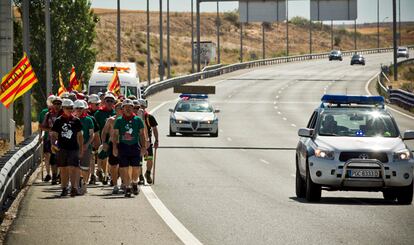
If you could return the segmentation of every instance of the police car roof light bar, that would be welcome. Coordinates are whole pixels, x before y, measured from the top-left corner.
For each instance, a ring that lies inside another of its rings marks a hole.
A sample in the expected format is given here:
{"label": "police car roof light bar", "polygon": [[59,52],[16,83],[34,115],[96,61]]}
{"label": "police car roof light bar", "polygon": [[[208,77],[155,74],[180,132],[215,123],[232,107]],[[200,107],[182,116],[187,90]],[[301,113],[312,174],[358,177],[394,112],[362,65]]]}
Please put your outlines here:
{"label": "police car roof light bar", "polygon": [[208,99],[208,95],[206,94],[181,94],[179,97],[182,99]]}
{"label": "police car roof light bar", "polygon": [[371,105],[380,105],[384,108],[384,97],[380,96],[365,96],[345,95],[337,95],[325,94],[321,99],[322,103],[341,104],[350,104]]}

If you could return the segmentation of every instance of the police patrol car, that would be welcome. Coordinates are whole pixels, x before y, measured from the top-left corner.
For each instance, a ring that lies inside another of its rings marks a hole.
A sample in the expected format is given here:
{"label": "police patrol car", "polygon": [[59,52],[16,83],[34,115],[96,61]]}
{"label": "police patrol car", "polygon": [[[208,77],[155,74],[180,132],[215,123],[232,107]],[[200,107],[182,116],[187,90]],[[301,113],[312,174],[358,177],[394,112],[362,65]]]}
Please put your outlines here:
{"label": "police patrol car", "polygon": [[411,151],[403,141],[414,139],[414,131],[406,131],[402,136],[392,115],[384,108],[384,98],[380,96],[357,96],[335,95],[324,95],[321,100],[322,104],[313,113],[306,128],[301,128],[298,133],[300,139],[296,149],[296,194],[298,198],[305,198],[309,201],[319,201],[321,197],[321,189],[336,190],[382,191],[385,199],[396,201],[400,204],[411,204],[413,196],[413,170],[414,162]]}
{"label": "police patrol car", "polygon": [[218,137],[218,118],[216,114],[220,110],[212,108],[213,107],[208,100],[208,94],[181,94],[179,100],[176,105],[174,109],[169,109],[170,113],[171,111],[170,118],[169,135],[174,137],[177,133],[186,134],[208,134],[212,137]]}

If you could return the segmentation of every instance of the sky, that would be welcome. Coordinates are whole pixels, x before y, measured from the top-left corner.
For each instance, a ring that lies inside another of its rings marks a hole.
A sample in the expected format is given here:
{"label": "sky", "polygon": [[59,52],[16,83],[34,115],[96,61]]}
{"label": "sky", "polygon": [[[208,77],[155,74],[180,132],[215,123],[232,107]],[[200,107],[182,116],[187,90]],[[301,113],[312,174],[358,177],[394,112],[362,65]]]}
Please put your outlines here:
{"label": "sky", "polygon": [[[360,23],[377,22],[377,0],[358,0],[358,17],[357,22]],[[310,0],[289,0],[289,18],[296,16],[301,16],[309,19],[310,13],[309,7],[310,5]],[[398,9],[398,1],[401,5],[401,21],[414,21],[414,0],[397,0],[397,11]],[[387,22],[392,21],[392,0],[379,0],[380,6],[380,21],[385,20]],[[191,0],[170,0],[170,12],[176,12],[191,11]],[[121,0],[121,9],[136,10],[146,10],[146,0]],[[91,0],[93,8],[110,8],[115,9],[117,6],[117,0]],[[220,2],[220,12],[238,9],[238,1],[232,2]],[[216,12],[216,2],[211,3],[207,2],[203,2],[200,7],[202,12]],[[150,4],[150,11],[158,11],[160,0],[149,0]],[[163,4],[163,11],[166,11],[166,4],[167,0],[162,0]],[[196,0],[194,0],[194,10]],[[344,21],[336,21],[341,23]]]}

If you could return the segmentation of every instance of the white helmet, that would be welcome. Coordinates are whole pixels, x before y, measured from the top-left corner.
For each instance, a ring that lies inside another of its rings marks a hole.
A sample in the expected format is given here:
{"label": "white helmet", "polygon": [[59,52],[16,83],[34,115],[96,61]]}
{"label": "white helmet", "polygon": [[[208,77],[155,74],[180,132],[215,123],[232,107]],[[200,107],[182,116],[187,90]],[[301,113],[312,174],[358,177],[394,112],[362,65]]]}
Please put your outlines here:
{"label": "white helmet", "polygon": [[69,98],[69,92],[63,92],[61,96],[62,99],[67,98]]}
{"label": "white helmet", "polygon": [[51,95],[47,98],[46,103],[46,105],[49,107],[53,105],[53,102],[56,96],[55,95]]}
{"label": "white helmet", "polygon": [[86,108],[84,102],[83,104],[83,100],[76,100],[74,103],[74,107],[75,109],[79,108],[84,109]]}
{"label": "white helmet", "polygon": [[101,103],[101,101],[98,95],[96,94],[92,94],[90,95],[89,95],[88,99],[88,103],[95,104]]}
{"label": "white helmet", "polygon": [[109,92],[107,92],[104,97],[104,99],[110,98],[114,100],[116,100],[116,98],[113,93]]}
{"label": "white helmet", "polygon": [[134,106],[133,101],[129,99],[125,99],[122,103],[122,107],[127,106],[127,105]]}
{"label": "white helmet", "polygon": [[143,99],[139,99],[138,101],[140,106],[143,107],[147,108],[148,103],[147,102],[147,101]]}
{"label": "white helmet", "polygon": [[63,107],[73,107],[74,105],[73,101],[69,99],[63,99],[62,106]]}
{"label": "white helmet", "polygon": [[84,105],[84,109],[87,109],[88,107],[88,103],[84,100],[82,100],[82,101]]}

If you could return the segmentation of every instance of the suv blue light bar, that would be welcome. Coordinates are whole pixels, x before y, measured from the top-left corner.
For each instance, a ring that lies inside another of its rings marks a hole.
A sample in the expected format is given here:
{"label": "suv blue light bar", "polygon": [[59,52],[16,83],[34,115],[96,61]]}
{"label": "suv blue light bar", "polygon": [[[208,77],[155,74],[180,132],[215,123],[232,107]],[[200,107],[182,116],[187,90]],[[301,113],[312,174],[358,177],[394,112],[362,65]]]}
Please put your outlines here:
{"label": "suv blue light bar", "polygon": [[208,99],[208,95],[206,94],[181,94],[179,97],[182,99]]}
{"label": "suv blue light bar", "polygon": [[335,95],[325,94],[321,99],[322,103],[341,104],[351,104],[372,105],[384,105],[384,97],[380,96],[363,96],[343,95]]}

